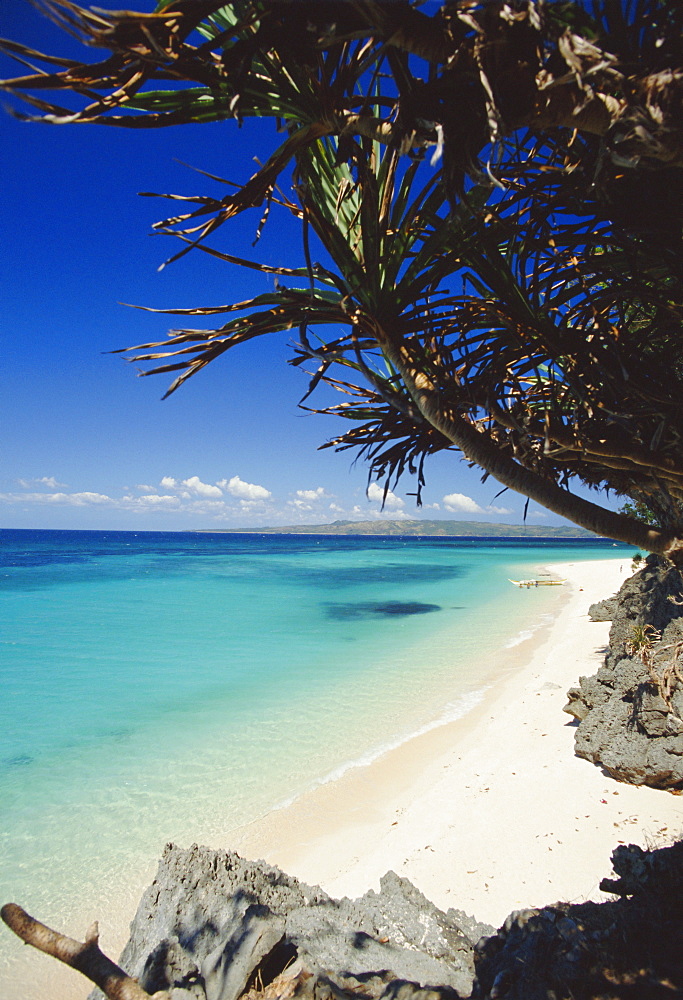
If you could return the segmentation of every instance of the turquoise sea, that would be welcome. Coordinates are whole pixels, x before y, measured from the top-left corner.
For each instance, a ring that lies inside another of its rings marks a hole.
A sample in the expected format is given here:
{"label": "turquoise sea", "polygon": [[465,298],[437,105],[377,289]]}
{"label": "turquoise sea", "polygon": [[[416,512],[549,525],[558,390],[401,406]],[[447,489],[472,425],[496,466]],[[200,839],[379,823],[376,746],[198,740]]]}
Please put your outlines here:
{"label": "turquoise sea", "polygon": [[[628,548],[600,541],[474,539],[186,533],[0,530],[0,902],[15,900],[42,919],[63,925],[78,914],[72,933],[115,906],[131,913],[166,841],[229,846],[231,830],[419,732],[465,714],[481,698],[502,652],[542,626],[562,598],[559,588],[517,589],[507,579],[533,575],[547,563],[621,556]],[[0,954],[0,983],[8,980],[18,951],[4,939]]]}

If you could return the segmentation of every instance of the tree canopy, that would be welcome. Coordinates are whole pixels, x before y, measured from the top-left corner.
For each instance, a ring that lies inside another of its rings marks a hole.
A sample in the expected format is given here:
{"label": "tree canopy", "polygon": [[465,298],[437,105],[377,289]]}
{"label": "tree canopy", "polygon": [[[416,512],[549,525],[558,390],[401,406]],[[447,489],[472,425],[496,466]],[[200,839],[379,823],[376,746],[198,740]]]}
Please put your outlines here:
{"label": "tree canopy", "polygon": [[[273,117],[280,125],[279,144],[246,184],[230,184],[224,197],[164,195],[188,207],[156,225],[183,243],[171,261],[194,249],[276,277],[275,289],[244,302],[167,311],[181,316],[220,316],[215,330],[174,329],[166,340],[127,349],[131,361],[152,363],[145,373],[176,372],[170,392],[232,347],[266,334],[295,330],[300,338],[291,361],[311,372],[310,391],[325,383],[343,393],[343,403],[321,408],[348,418],[351,429],[328,444],[358,450],[387,489],[405,470],[417,474],[419,499],[425,457],[443,449],[457,449],[485,474],[588,529],[683,561],[683,270],[681,248],[683,213],[683,6],[672,0],[449,0],[442,5],[368,0],[163,0],[153,13],[88,11],[68,0],[42,0],[46,14],[89,46],[109,51],[101,61],[79,62],[37,52],[16,41],[1,44],[31,71],[3,84],[46,122],[148,128],[220,120],[235,128],[247,117]],[[237,214],[261,206],[263,227],[271,211],[290,212],[300,221],[305,267],[287,268],[236,258],[210,242],[213,233]],[[635,500],[620,514],[571,492],[573,481]],[[69,91],[69,108],[46,95]]]}

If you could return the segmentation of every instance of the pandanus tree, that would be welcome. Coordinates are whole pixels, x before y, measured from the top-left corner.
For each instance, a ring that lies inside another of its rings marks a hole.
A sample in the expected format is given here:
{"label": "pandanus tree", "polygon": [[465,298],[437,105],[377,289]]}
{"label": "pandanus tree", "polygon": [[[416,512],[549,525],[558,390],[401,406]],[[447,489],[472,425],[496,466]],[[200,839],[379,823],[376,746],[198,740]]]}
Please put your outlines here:
{"label": "pandanus tree", "polygon": [[[218,328],[174,330],[166,340],[130,348],[131,360],[153,363],[146,373],[178,372],[169,393],[222,354],[246,341],[272,332],[299,331],[293,361],[311,371],[310,389],[326,384],[346,394],[342,403],[318,408],[348,418],[351,428],[329,444],[360,450],[387,488],[406,470],[417,473],[419,499],[425,457],[441,449],[456,449],[487,475],[590,530],[683,560],[683,379],[681,227],[683,195],[683,73],[680,42],[683,8],[672,0],[602,0],[552,3],[539,0],[453,0],[431,15],[407,2],[308,0],[164,0],[153,13],[87,11],[66,0],[44,0],[45,12],[90,45],[110,50],[103,62],[81,63],[37,53],[14,41],[3,47],[32,70],[4,85],[37,108],[37,117],[55,123],[95,123],[137,128],[225,120],[227,128],[250,116],[277,118],[284,136],[248,183],[229,186],[227,195],[187,197],[188,211],[161,221],[156,228],[183,241],[177,257],[196,249],[277,277],[276,289],[245,302],[166,311],[187,316],[222,316]],[[236,258],[208,241],[239,212],[264,205],[300,219],[304,267],[286,268]],[[631,498],[657,512],[656,522],[607,508],[570,491],[573,481]],[[45,99],[45,91],[71,91],[70,108]]]}

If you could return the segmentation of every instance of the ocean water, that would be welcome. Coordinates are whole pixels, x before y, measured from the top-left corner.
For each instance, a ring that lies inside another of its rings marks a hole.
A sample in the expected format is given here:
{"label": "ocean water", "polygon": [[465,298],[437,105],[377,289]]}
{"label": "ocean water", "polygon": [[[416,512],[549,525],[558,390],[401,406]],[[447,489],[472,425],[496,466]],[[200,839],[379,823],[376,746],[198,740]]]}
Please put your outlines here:
{"label": "ocean water", "polygon": [[[621,556],[630,550],[607,543],[529,540],[3,530],[0,541],[0,902],[17,901],[39,918],[78,931],[113,907],[131,913],[166,841],[229,846],[230,831],[419,732],[466,714],[480,699],[502,654],[547,622],[561,598],[560,587],[519,590],[507,580],[536,574],[546,563]],[[9,982],[19,952],[4,939],[0,954],[0,984]]]}

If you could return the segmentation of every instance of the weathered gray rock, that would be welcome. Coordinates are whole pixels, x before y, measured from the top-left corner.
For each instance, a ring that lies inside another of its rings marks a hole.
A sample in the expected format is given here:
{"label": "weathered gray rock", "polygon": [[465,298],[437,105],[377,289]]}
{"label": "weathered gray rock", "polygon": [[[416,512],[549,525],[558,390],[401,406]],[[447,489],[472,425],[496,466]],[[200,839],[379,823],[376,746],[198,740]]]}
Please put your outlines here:
{"label": "weathered gray rock", "polygon": [[611,857],[617,880],[603,880],[600,888],[622,898],[605,903],[556,904],[542,908],[513,912],[496,934],[480,941],[476,950],[476,977],[472,997],[487,1000],[595,1000],[599,997],[663,998],[666,994],[680,998],[683,985],[683,841],[669,847],[647,852],[634,845],[618,847]]}
{"label": "weathered gray rock", "polygon": [[641,570],[625,582],[609,609],[612,624],[607,655],[604,664],[593,677],[580,677],[578,686],[570,689],[565,710],[579,721],[575,741],[576,754],[598,764],[618,780],[664,788],[683,788],[683,684],[670,668],[670,684],[667,690],[656,681],[675,663],[677,647],[683,640],[683,606],[677,602],[683,600],[683,579],[676,568],[655,556],[649,556]]}
{"label": "weathered gray rock", "polygon": [[274,914],[266,907],[250,905],[240,920],[236,920],[233,932],[226,940],[221,940],[213,951],[208,954],[201,964],[200,970],[203,978],[207,1000],[236,1000],[244,992],[255,969],[262,966],[265,959],[275,953],[276,947],[283,945],[285,922],[283,918]]}
{"label": "weathered gray rock", "polygon": [[612,621],[618,604],[617,597],[615,594],[613,597],[607,598],[599,602],[590,605],[588,611],[589,618],[594,621]]}
{"label": "weathered gray rock", "polygon": [[263,863],[245,861],[234,854],[195,847],[183,850],[168,844],[155,880],[143,896],[121,963],[149,991],[167,989],[171,1000],[343,1000],[460,1000],[593,1000],[602,996],[661,997],[683,996],[683,841],[652,852],[633,845],[618,847],[612,856],[616,879],[604,879],[600,888],[620,898],[610,903],[557,904],[513,912],[497,932],[456,911],[441,912],[407,881],[389,872],[382,881],[379,893],[369,892],[359,900],[334,900]]}
{"label": "weathered gray rock", "polygon": [[379,894],[371,891],[358,900],[335,900],[262,862],[249,862],[232,853],[194,846],[186,850],[167,844],[155,880],[142,897],[120,965],[150,992],[169,989],[173,1000],[235,1000],[256,983],[266,985],[290,966],[306,972],[306,992],[321,1000],[330,992],[361,990],[367,999],[383,996],[404,1000],[432,990],[442,999],[470,995],[474,971],[473,945],[493,929],[456,910],[440,911],[409,882],[390,872],[382,880]]}

